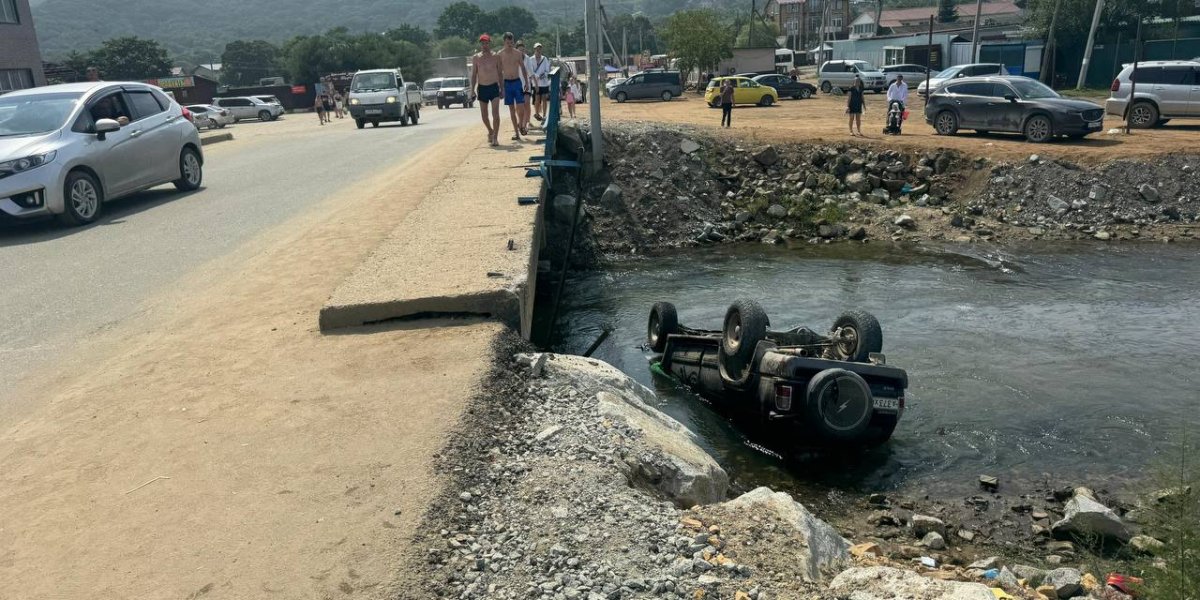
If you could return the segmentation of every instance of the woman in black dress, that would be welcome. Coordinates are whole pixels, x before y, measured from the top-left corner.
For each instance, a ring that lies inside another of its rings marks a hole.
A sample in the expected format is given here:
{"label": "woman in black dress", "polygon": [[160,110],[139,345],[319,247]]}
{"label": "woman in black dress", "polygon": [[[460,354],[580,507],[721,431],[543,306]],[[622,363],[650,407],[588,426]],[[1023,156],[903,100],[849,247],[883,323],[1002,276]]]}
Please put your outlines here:
{"label": "woman in black dress", "polygon": [[[865,107],[864,90],[864,86],[861,78],[856,77],[854,84],[849,90],[847,104],[847,113],[849,117],[849,122],[850,132],[852,136],[862,136],[861,127],[861,116]],[[857,133],[854,131],[857,127]]]}

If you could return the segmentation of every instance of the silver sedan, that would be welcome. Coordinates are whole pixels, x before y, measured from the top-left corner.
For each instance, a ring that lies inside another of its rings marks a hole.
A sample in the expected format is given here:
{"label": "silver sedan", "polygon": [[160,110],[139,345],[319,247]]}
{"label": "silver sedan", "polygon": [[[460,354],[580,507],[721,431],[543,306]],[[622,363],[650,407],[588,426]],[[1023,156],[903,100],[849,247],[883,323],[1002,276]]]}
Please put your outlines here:
{"label": "silver sedan", "polygon": [[200,139],[189,113],[157,87],[135,82],[90,82],[49,86],[11,92],[0,97],[0,218],[24,219],[54,215],[68,225],[83,225],[97,220],[105,202],[168,182],[183,192],[198,189],[202,181],[203,156]]}

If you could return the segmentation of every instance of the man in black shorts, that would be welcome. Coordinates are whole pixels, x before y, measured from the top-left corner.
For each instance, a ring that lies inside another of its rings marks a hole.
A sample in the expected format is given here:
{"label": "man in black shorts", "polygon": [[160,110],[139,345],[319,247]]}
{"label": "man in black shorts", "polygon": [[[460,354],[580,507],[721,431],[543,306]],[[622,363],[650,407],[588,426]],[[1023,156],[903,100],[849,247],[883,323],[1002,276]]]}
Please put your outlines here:
{"label": "man in black shorts", "polygon": [[[504,97],[504,92],[500,85],[502,78],[499,57],[490,50],[490,35],[482,34],[479,38],[482,50],[473,56],[469,88],[476,96],[480,102],[481,117],[488,131],[488,143],[492,146],[498,146],[498,134],[500,123],[499,110],[500,102]],[[491,120],[488,113],[489,105],[491,109]]]}
{"label": "man in black shorts", "polygon": [[541,43],[534,43],[534,56],[530,57],[531,69],[531,76],[535,83],[536,93],[535,97],[536,107],[535,116],[540,121],[544,121],[547,115],[548,103],[550,99],[550,60],[542,52],[543,47]]}

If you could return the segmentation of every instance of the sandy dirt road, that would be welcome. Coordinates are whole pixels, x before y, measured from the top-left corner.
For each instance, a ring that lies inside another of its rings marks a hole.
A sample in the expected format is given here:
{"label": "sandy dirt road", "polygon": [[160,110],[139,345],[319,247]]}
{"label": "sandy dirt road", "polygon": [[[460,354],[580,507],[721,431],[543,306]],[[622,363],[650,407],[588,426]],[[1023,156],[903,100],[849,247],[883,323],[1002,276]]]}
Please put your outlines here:
{"label": "sandy dirt road", "polygon": [[[882,134],[886,115],[886,99],[884,95],[867,94],[862,126],[866,139],[849,136],[844,97],[819,93],[810,100],[783,100],[771,107],[737,106],[733,112],[731,133],[766,142],[865,142],[891,146],[928,149],[947,148],[961,151],[972,156],[984,156],[999,160],[1021,160],[1035,153],[1045,157],[1061,158],[1088,164],[1097,164],[1120,158],[1144,158],[1194,147],[1200,137],[1200,121],[1192,120],[1175,121],[1160,129],[1135,131],[1129,136],[1098,133],[1080,141],[1063,139],[1044,144],[1030,144],[1017,134],[980,134],[965,132],[955,136],[939,136],[923,121],[923,101],[914,92],[910,96],[910,116],[900,137]],[[696,125],[717,130],[720,122],[720,110],[709,108],[698,94],[687,92],[684,96],[670,101],[632,101],[621,104],[603,99],[604,117],[618,120],[678,123]],[[1112,116],[1105,116],[1105,130],[1118,127],[1122,124]],[[578,105],[577,110],[581,117],[587,117],[587,105]]]}
{"label": "sandy dirt road", "polygon": [[490,346],[501,326],[460,320],[437,328],[404,326],[323,336],[317,329],[317,311],[334,288],[479,140],[471,129],[453,132],[415,157],[342,188],[335,196],[247,241],[153,296],[130,318],[87,338],[58,360],[72,369],[39,369],[6,394],[21,413],[0,426],[0,598],[319,598],[378,597],[404,588],[398,557],[440,482],[433,474],[435,455],[481,374],[490,366]]}

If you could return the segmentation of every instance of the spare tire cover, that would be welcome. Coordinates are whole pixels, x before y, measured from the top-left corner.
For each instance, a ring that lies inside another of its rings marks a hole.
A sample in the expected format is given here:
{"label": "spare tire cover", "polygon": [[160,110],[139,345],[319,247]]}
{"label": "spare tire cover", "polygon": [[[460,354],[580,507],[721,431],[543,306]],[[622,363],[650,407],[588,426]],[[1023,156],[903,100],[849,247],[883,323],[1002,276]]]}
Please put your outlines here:
{"label": "spare tire cover", "polygon": [[843,441],[855,439],[862,436],[868,428],[873,411],[873,398],[868,384],[859,374],[843,369],[827,369],[817,374],[809,383],[806,396],[806,408],[811,422],[822,435],[833,441]]}

